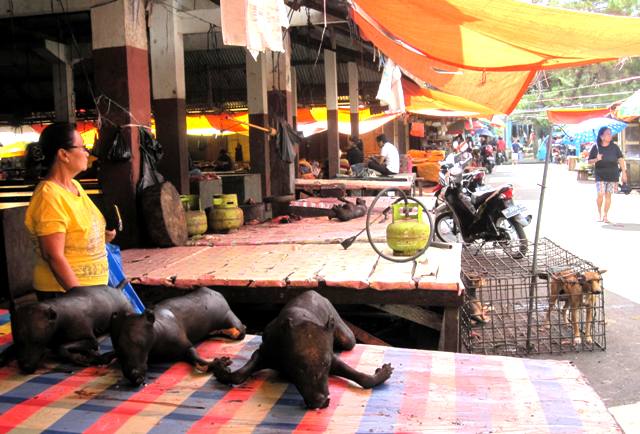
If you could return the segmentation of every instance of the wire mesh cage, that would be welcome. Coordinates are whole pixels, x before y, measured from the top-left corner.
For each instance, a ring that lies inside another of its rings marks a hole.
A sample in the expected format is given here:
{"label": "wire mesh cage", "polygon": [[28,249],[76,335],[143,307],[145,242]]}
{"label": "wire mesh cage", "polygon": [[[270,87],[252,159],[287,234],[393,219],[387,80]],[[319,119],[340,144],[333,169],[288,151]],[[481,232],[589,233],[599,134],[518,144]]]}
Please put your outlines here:
{"label": "wire mesh cage", "polygon": [[514,244],[470,244],[463,247],[461,280],[465,286],[465,301],[460,313],[460,334],[463,350],[472,353],[520,356],[534,354],[559,353],[586,350],[606,349],[604,301],[602,282],[602,271],[591,263],[578,257],[544,237],[538,242],[537,261],[537,273],[533,274],[533,243],[518,242]]}

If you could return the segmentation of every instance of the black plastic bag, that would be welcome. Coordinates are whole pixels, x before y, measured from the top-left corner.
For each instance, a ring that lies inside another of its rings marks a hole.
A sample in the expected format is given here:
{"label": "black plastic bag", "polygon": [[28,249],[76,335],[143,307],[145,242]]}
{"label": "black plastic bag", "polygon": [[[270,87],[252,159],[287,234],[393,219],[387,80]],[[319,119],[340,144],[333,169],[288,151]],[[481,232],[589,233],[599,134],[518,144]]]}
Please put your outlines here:
{"label": "black plastic bag", "polygon": [[106,158],[108,161],[117,162],[126,162],[130,160],[132,155],[131,153],[131,149],[124,136],[121,129],[118,129],[113,139],[113,141],[107,153]]}
{"label": "black plastic bag", "polygon": [[153,185],[161,183],[165,181],[164,177],[157,171],[157,163],[162,157],[162,147],[160,143],[154,139],[150,132],[143,128],[139,128],[140,151],[141,169],[140,178],[137,185],[137,191],[139,194],[145,189]]}

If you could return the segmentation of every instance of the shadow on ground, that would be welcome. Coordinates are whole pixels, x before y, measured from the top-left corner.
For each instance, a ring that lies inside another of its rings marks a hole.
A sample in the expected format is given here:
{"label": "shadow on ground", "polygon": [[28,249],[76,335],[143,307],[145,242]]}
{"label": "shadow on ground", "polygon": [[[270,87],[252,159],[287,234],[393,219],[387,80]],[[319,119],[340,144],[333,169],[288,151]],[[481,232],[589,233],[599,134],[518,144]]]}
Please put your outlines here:
{"label": "shadow on ground", "polygon": [[640,224],[634,223],[613,223],[611,224],[606,224],[601,227],[604,229],[610,230],[627,231],[640,231]]}

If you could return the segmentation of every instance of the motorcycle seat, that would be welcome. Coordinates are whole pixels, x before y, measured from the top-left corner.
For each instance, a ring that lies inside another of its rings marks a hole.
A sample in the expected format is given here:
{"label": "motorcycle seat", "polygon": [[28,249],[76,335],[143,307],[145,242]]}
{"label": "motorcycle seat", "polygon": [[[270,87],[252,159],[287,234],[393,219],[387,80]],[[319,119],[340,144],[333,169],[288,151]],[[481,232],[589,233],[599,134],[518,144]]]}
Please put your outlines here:
{"label": "motorcycle seat", "polygon": [[471,195],[471,203],[475,206],[477,206],[483,203],[487,198],[493,194],[493,193],[497,190],[492,188],[492,189],[473,192]]}

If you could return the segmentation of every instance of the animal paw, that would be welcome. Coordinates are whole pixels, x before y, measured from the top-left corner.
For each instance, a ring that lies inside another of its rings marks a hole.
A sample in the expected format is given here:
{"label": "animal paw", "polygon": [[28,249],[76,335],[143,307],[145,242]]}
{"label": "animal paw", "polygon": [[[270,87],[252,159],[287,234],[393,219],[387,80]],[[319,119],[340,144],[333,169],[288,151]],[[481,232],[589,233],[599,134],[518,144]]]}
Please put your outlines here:
{"label": "animal paw", "polygon": [[592,345],[593,344],[593,340],[591,336],[587,336],[586,338],[585,336],[585,343],[589,345]]}
{"label": "animal paw", "polygon": [[225,384],[230,383],[231,372],[229,367],[232,363],[231,358],[224,356],[226,357],[216,358],[209,364],[209,371],[213,373],[217,380]]}
{"label": "animal paw", "polygon": [[390,377],[393,372],[393,367],[389,364],[387,363],[376,369],[374,376],[376,380],[376,385],[379,384],[383,383],[385,381]]}
{"label": "animal paw", "polygon": [[574,337],[573,340],[573,344],[577,346],[578,345],[580,345],[582,341],[580,337]]}

